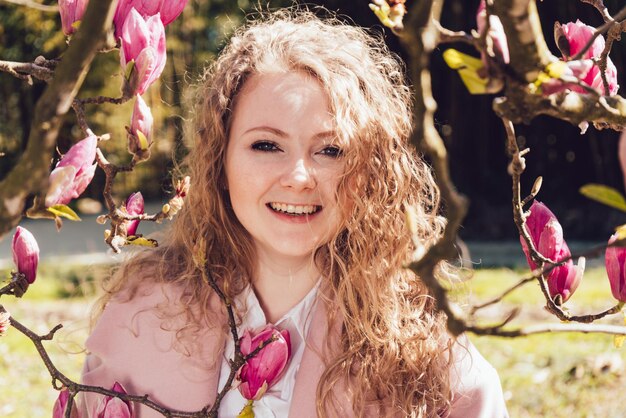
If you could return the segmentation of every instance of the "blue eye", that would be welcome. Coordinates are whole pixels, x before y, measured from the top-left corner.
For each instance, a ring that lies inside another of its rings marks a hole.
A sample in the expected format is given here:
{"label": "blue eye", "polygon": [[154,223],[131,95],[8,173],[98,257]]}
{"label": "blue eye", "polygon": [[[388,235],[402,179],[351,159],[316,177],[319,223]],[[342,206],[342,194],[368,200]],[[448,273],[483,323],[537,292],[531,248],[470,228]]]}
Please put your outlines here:
{"label": "blue eye", "polygon": [[274,143],[270,141],[257,141],[250,146],[254,150],[264,152],[277,152],[281,151],[279,147]]}
{"label": "blue eye", "polygon": [[319,152],[322,156],[323,155],[333,158],[337,158],[341,156],[342,155],[342,151],[339,147],[335,146],[327,146]]}

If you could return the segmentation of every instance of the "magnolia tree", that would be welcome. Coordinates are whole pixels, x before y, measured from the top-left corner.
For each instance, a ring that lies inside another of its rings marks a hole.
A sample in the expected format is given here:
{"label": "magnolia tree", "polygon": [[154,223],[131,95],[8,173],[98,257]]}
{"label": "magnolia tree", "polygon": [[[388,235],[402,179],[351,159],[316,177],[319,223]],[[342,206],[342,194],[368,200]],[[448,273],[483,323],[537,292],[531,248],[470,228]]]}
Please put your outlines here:
{"label": "magnolia tree", "polygon": [[[428,285],[441,311],[447,314],[449,331],[455,335],[468,331],[482,335],[517,336],[560,331],[600,332],[614,334],[618,345],[626,333],[626,327],[595,324],[596,319],[621,313],[626,299],[626,226],[618,227],[605,245],[574,256],[565,242],[562,228],[552,211],[536,199],[541,187],[541,178],[535,179],[529,196],[521,196],[521,183],[529,150],[517,147],[515,123],[530,123],[537,115],[548,115],[578,125],[583,132],[589,128],[622,130],[626,124],[626,100],[618,95],[617,71],[609,56],[612,46],[626,29],[626,8],[610,12],[600,0],[580,0],[595,7],[606,23],[596,29],[580,21],[554,24],[554,36],[560,52],[553,54],[545,43],[534,0],[482,0],[476,12],[476,28],[463,32],[450,31],[439,24],[445,4],[444,0],[396,1],[374,0],[370,8],[400,39],[409,56],[409,66],[415,85],[414,144],[431,159],[446,208],[448,223],[439,241],[430,248],[421,248],[413,208],[407,208],[407,222],[417,249],[409,267]],[[106,175],[103,197],[109,211],[97,219],[100,224],[111,223],[105,232],[105,243],[118,253],[125,245],[156,246],[156,242],[136,234],[139,221],[161,221],[177,215],[189,190],[189,178],[176,180],[174,194],[157,214],[145,214],[142,193],[133,193],[118,205],[111,193],[117,174],[132,171],[136,165],[149,158],[153,139],[151,110],[141,97],[160,76],[166,62],[165,27],[181,13],[187,0],[101,0],[89,3],[85,0],[59,0],[62,27],[69,45],[60,62],[39,57],[32,63],[0,61],[0,70],[30,83],[34,80],[48,84],[37,104],[26,149],[16,165],[0,183],[0,236],[12,230],[24,216],[50,219],[61,229],[61,219],[79,220],[68,204],[83,193],[99,167]],[[449,43],[467,43],[476,49],[476,58],[450,48],[443,53],[446,62],[473,94],[494,94],[493,110],[503,121],[511,163],[513,219],[518,229],[522,248],[532,272],[501,295],[462,310],[449,298],[448,288],[434,277],[436,264],[454,255],[454,241],[467,208],[467,200],[456,191],[450,179],[446,149],[435,128],[433,115],[436,107],[431,91],[429,60],[434,49]],[[237,380],[241,394],[252,402],[280,375],[290,351],[289,336],[270,326],[255,335],[238,336],[232,310],[219,286],[209,274],[201,256],[196,258],[206,280],[228,307],[232,337],[236,342],[230,377],[214,403],[196,412],[171,411],[142,394],[128,394],[118,382],[109,388],[82,385],[73,381],[55,367],[42,342],[52,339],[60,324],[45,335],[36,335],[0,306],[0,336],[13,328],[32,340],[59,393],[53,417],[77,417],[74,399],[79,392],[95,392],[103,395],[96,416],[133,417],[133,402],[141,403],[169,417],[196,417],[217,416],[220,400]],[[114,138],[91,131],[85,104],[120,103],[135,101],[126,140],[132,157],[128,165],[120,166],[109,162],[98,144]],[[493,325],[482,325],[477,313],[528,283],[538,283],[549,311],[561,322],[514,327],[515,310]],[[585,257],[605,255],[608,280],[615,300],[603,312],[579,314],[568,311],[567,304],[584,276]],[[96,53],[119,48],[120,70],[124,75],[119,97],[76,97]],[[0,296],[21,297],[36,280],[39,251],[35,236],[18,226],[11,245],[16,269],[8,283],[0,289]],[[85,136],[58,159],[54,152],[62,116],[72,109]],[[626,201],[618,191],[593,183],[582,190],[587,196],[626,211]],[[626,167],[626,135],[620,142],[621,163]],[[273,361],[266,374],[258,373],[269,357]],[[34,196],[32,207],[24,208],[29,197]]]}

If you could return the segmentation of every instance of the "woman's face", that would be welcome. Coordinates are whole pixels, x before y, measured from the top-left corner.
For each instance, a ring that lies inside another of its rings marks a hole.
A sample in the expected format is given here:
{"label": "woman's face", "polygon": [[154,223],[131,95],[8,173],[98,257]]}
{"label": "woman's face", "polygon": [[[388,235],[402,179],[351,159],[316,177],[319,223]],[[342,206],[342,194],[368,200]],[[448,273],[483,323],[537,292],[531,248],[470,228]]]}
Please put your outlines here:
{"label": "woman's face", "polygon": [[335,193],[344,167],[340,149],[336,143],[336,133],[327,97],[319,82],[304,72],[290,72],[255,75],[246,82],[236,100],[226,153],[225,169],[230,200],[237,218],[253,238],[259,257],[310,257],[317,247],[327,242],[336,231],[341,220]]}

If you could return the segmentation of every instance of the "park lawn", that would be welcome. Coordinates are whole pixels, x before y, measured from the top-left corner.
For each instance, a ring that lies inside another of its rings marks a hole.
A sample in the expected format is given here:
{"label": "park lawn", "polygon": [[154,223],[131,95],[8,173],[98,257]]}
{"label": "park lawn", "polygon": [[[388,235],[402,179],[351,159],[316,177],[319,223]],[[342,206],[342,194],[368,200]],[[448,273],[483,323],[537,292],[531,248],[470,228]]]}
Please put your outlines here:
{"label": "park lawn", "polygon": [[[623,392],[626,387],[626,376],[624,365],[626,358],[626,346],[616,349],[613,336],[600,334],[552,333],[513,339],[506,338],[469,336],[472,341],[499,372],[511,418],[541,417],[562,418],[626,418],[626,406],[623,402]],[[603,266],[587,270],[578,290],[566,304],[572,314],[586,314],[599,312],[615,305]],[[530,283],[505,298],[501,306],[496,309],[490,309],[486,319],[488,323],[495,323],[499,317],[514,307],[523,307],[518,320],[510,324],[509,328],[542,321],[559,322],[543,309],[543,295],[536,283]],[[465,284],[459,299],[466,303],[488,300],[515,283],[530,272],[505,269],[476,270],[473,278]],[[600,322],[620,325],[623,321],[623,316],[615,315]]]}
{"label": "park lawn", "polygon": [[[620,349],[615,348],[612,336],[588,334],[568,334],[547,334],[515,339],[470,336],[472,341],[499,372],[511,417],[592,418],[622,418],[626,416],[626,408],[623,404],[622,393],[626,385],[624,366],[626,345]],[[4,297],[1,302],[22,323],[43,334],[59,323],[66,325],[47,346],[51,356],[62,372],[74,379],[78,378],[84,357],[81,346],[87,335],[90,307],[94,300],[93,283],[102,277],[106,268],[81,266],[73,268],[44,267],[37,282],[21,300]],[[49,375],[29,340],[12,328],[0,342],[0,416],[10,418],[27,418],[50,417],[53,404],[57,394],[51,386]],[[458,299],[467,304],[480,300],[486,300],[511,284],[524,273],[503,269],[476,270],[472,280],[462,286]],[[586,274],[583,284],[571,301],[571,310],[576,313],[597,311],[610,306],[612,301],[604,273],[601,269],[591,269]],[[550,319],[541,307],[541,294],[536,284],[528,284],[515,294],[506,298],[502,307],[489,310],[486,319],[493,322],[507,309],[525,303],[518,323],[525,324]],[[606,323],[620,323],[623,319],[616,317]]]}

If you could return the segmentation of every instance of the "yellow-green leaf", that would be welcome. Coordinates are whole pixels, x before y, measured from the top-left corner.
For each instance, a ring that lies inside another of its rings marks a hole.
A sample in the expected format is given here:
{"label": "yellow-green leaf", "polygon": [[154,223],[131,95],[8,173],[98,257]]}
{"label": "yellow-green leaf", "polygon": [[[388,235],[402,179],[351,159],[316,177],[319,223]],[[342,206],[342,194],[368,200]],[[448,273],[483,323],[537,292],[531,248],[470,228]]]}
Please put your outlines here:
{"label": "yellow-green leaf", "polygon": [[73,221],[81,221],[80,217],[69,207],[67,205],[59,204],[47,208],[48,211],[55,215],[59,217],[63,217]]}
{"label": "yellow-green leaf", "polygon": [[255,416],[252,405],[254,401],[248,401],[248,402],[241,411],[237,418],[254,418]]}
{"label": "yellow-green leaf", "polygon": [[125,74],[125,78],[126,80],[130,80],[130,78],[135,66],[135,62],[136,61],[132,60],[131,61],[127,63],[126,71]]}
{"label": "yellow-green leaf", "polygon": [[614,337],[614,344],[615,348],[621,348],[623,344],[626,339],[626,336],[622,335],[617,335],[615,336]]}
{"label": "yellow-green leaf", "polygon": [[471,94],[481,94],[492,93],[493,88],[488,88],[490,80],[487,78],[481,78],[477,71],[483,68],[483,62],[479,59],[469,55],[465,54],[453,49],[447,49],[443,54],[444,61],[451,68],[457,70],[465,86]]}
{"label": "yellow-green leaf", "polygon": [[588,198],[622,211],[626,213],[626,200],[622,194],[614,188],[605,185],[589,183],[580,188],[579,192]]}
{"label": "yellow-green leaf", "polygon": [[551,78],[556,78],[556,79],[560,78],[564,74],[565,74],[568,67],[566,62],[558,60],[547,65],[545,69],[545,73]]}
{"label": "yellow-green leaf", "polygon": [[465,68],[476,71],[483,67],[483,64],[481,60],[477,58],[463,53],[454,49],[450,48],[443,52],[443,57],[447,65],[451,68],[457,70]]}
{"label": "yellow-green leaf", "polygon": [[127,245],[133,245],[151,247],[158,247],[158,243],[156,240],[139,236],[129,236],[126,240]]}
{"label": "yellow-green leaf", "polygon": [[146,150],[148,149],[149,145],[148,139],[147,138],[142,131],[138,130],[137,131],[137,136],[139,140],[141,150],[145,151]]}
{"label": "yellow-green leaf", "polygon": [[626,239],[626,224],[619,226],[616,228],[615,229],[617,235],[617,239],[620,240]]}

